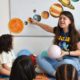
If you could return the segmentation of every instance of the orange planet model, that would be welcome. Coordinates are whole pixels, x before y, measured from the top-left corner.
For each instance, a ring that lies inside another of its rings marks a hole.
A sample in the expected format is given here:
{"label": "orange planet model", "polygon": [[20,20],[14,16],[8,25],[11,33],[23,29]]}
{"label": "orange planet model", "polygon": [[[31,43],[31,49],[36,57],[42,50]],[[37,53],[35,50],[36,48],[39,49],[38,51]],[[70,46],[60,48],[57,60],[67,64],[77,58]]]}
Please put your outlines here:
{"label": "orange planet model", "polygon": [[41,17],[45,19],[48,19],[49,17],[49,12],[48,11],[44,11],[41,13]]}
{"label": "orange planet model", "polygon": [[14,18],[9,21],[9,26],[10,32],[17,33],[19,33],[23,30],[24,26],[23,21],[20,19],[18,18]]}
{"label": "orange planet model", "polygon": [[55,4],[51,5],[49,12],[50,12],[51,16],[55,17],[59,17],[60,14],[63,10],[62,6],[58,3],[53,3]]}

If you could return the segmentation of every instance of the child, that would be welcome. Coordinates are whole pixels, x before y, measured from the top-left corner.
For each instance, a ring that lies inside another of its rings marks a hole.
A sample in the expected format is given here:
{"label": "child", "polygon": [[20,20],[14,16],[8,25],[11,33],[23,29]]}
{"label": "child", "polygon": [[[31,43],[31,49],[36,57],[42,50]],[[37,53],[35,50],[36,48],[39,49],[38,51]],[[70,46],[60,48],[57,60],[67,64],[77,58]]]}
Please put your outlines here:
{"label": "child", "polygon": [[78,80],[78,73],[75,67],[70,64],[63,64],[59,66],[56,71],[56,80]]}
{"label": "child", "polygon": [[1,36],[0,39],[0,63],[1,67],[0,72],[0,76],[2,76],[4,78],[10,76],[11,67],[13,62],[15,58],[15,56],[12,50],[13,48],[13,43],[12,45],[13,40],[12,35],[8,34],[5,34]]}
{"label": "child", "polygon": [[79,42],[79,35],[76,29],[75,30],[75,25],[73,16],[71,12],[67,11],[63,11],[60,15],[58,23],[59,24],[55,27],[50,27],[50,26],[39,22],[32,19],[31,18],[31,23],[39,26],[43,29],[47,31],[55,34],[54,38],[55,36],[54,44],[60,46],[60,47],[62,50],[62,56],[61,54],[62,59],[59,60],[51,59],[47,56],[48,57],[43,56],[40,54],[37,58],[37,62],[42,69],[48,74],[54,76],[55,76],[55,73],[58,66],[60,66],[60,65],[65,63],[66,64],[71,64],[76,67],[76,68],[79,73],[80,67],[79,57],[80,55],[80,47],[78,46],[77,46]]}
{"label": "child", "polygon": [[17,58],[16,59],[13,64],[11,71],[10,80],[33,80],[35,77],[35,73],[34,69],[35,71],[34,66],[30,58],[31,57],[24,55],[26,56],[22,55],[24,56],[20,56]]}

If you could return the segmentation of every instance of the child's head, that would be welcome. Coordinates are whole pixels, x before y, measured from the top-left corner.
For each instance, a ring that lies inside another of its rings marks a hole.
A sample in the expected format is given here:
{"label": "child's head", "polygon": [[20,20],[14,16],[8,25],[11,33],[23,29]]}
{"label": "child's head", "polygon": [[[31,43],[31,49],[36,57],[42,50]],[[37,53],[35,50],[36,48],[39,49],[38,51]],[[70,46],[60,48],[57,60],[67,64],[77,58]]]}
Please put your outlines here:
{"label": "child's head", "polygon": [[34,77],[35,79],[35,71],[34,66],[29,56],[19,56],[14,62],[12,67],[11,72],[10,80],[33,80]]}
{"label": "child's head", "polygon": [[13,41],[12,36],[13,35],[7,34],[5,34],[1,36],[0,39],[0,52],[4,51],[7,52],[9,51],[13,48],[12,43],[12,39]]}
{"label": "child's head", "polygon": [[78,80],[78,73],[75,67],[70,64],[63,64],[57,68],[56,73],[56,80]]}

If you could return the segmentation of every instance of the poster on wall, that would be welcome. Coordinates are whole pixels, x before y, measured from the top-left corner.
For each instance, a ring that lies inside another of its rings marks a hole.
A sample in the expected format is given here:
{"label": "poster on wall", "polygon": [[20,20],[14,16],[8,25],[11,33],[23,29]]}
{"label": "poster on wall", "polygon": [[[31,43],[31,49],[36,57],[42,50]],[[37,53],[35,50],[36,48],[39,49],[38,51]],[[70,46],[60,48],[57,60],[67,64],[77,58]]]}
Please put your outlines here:
{"label": "poster on wall", "polygon": [[42,23],[50,25],[52,27],[58,26],[57,25],[59,16],[61,12],[66,10],[72,12],[74,16],[76,27],[79,31],[80,27],[80,22],[79,24],[80,16],[80,0],[10,0],[10,18],[9,25],[8,23],[10,33],[17,36],[17,35],[20,36],[52,36],[54,35],[50,33],[45,31],[38,26],[34,25],[29,23],[29,18],[35,19],[36,20]]}

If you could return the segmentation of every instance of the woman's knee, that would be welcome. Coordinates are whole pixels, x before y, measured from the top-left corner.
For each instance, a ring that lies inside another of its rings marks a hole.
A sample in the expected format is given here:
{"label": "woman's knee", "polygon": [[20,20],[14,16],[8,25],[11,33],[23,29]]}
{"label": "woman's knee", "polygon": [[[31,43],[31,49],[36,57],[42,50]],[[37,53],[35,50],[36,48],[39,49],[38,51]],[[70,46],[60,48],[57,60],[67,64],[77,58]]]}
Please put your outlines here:
{"label": "woman's knee", "polygon": [[48,56],[47,53],[47,51],[42,51],[37,57],[37,61],[41,61],[43,59]]}
{"label": "woman's knee", "polygon": [[36,59],[37,63],[38,63],[42,62],[42,58],[43,58],[41,54],[39,55],[38,55]]}

